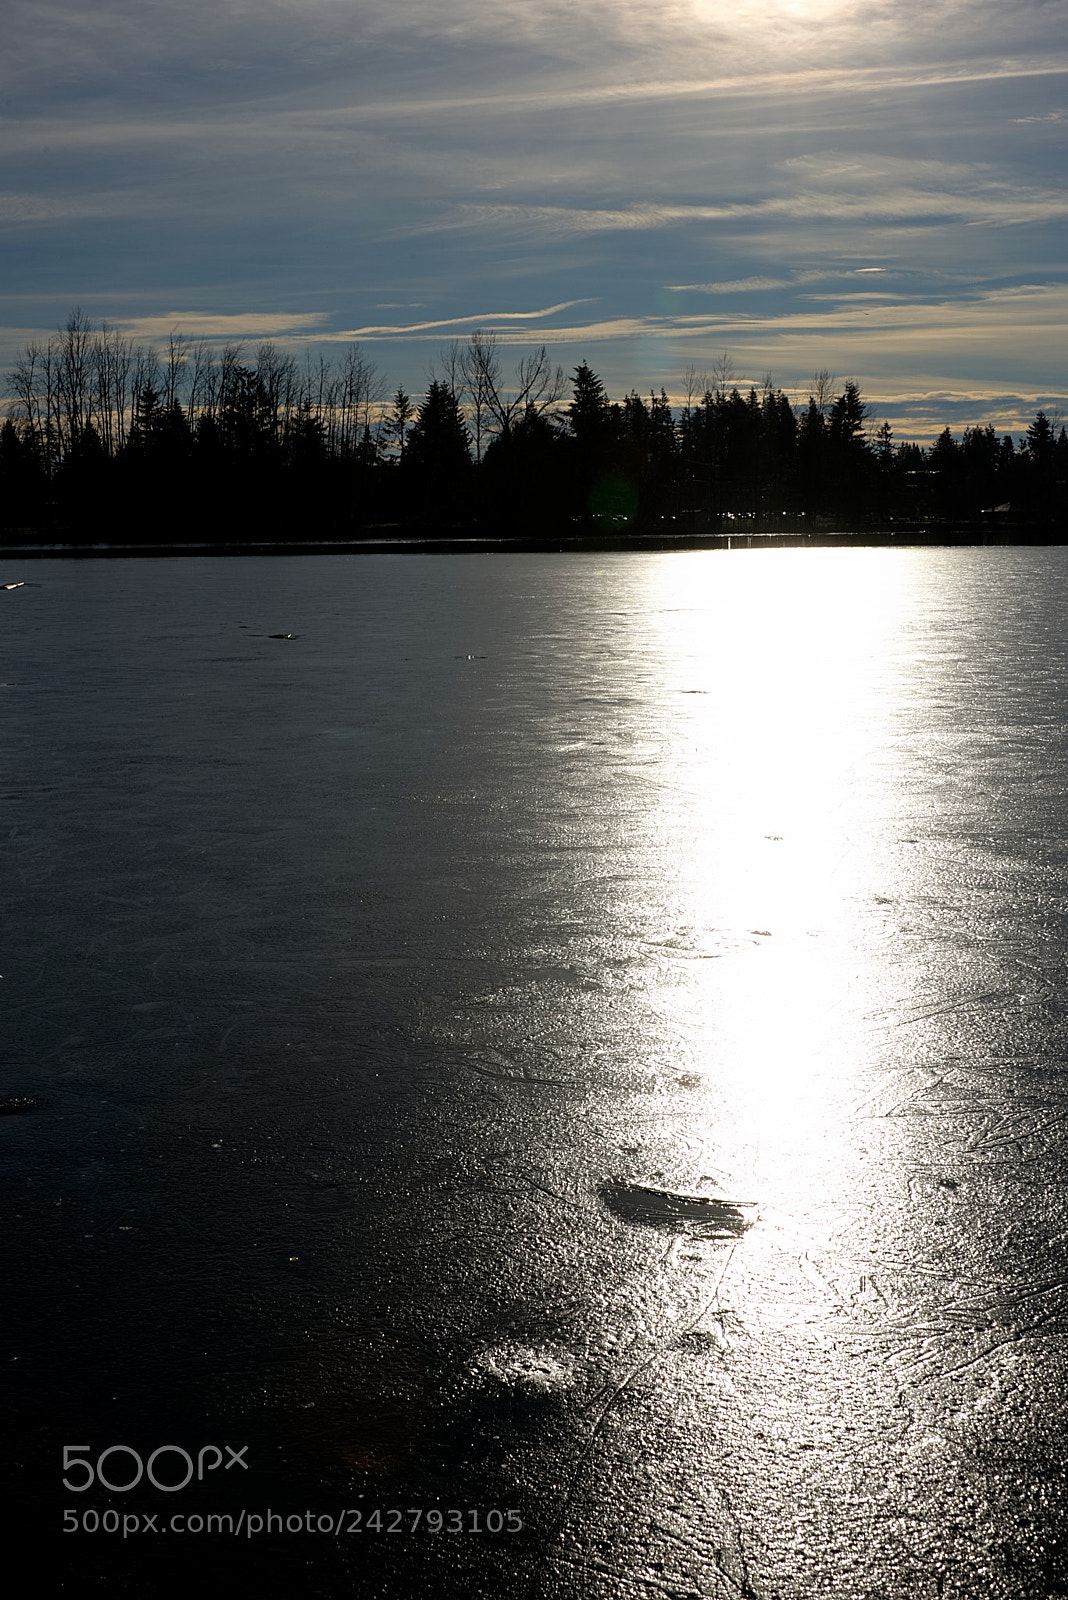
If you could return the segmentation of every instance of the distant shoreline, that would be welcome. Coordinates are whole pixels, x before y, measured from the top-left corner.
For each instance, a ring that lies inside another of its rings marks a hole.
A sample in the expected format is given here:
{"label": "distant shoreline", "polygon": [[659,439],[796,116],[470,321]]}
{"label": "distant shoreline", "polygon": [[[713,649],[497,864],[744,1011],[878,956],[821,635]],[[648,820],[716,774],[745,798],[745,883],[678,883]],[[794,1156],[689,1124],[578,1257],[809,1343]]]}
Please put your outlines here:
{"label": "distant shoreline", "polygon": [[336,540],[273,539],[269,540],[131,543],[13,543],[0,545],[0,557],[8,559],[102,559],[222,556],[278,556],[360,554],[395,554],[556,553],[806,548],[1042,546],[1068,545],[1068,529],[1044,525],[921,527],[838,532],[632,534],[598,533],[492,536],[482,534],[428,535],[419,533]]}

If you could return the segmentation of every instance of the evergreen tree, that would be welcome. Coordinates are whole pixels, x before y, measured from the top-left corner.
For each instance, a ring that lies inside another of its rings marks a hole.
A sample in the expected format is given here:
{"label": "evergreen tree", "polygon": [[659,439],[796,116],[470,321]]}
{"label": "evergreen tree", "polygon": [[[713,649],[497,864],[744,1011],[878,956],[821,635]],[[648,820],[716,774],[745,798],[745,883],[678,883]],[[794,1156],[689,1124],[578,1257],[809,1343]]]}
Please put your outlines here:
{"label": "evergreen tree", "polygon": [[668,512],[674,486],[678,440],[671,408],[663,389],[659,396],[651,394],[648,405],[635,391],[626,396],[620,409],[616,435],[610,457],[611,476],[624,491],[627,510],[615,509],[615,516],[625,516],[630,526],[656,526]]}
{"label": "evergreen tree", "polygon": [[1026,431],[1023,447],[1027,469],[1026,473],[1028,509],[1045,521],[1052,520],[1056,501],[1056,480],[1057,440],[1055,430],[1044,412],[1040,409]]}
{"label": "evergreen tree", "polygon": [[832,403],[829,416],[829,435],[836,443],[847,449],[857,449],[862,447],[864,442],[864,425],[868,409],[862,400],[859,388],[855,382],[847,381],[842,392]]}
{"label": "evergreen tree", "polygon": [[961,450],[948,425],[942,431],[928,453],[926,465],[933,501],[932,508],[938,516],[944,518],[951,515],[958,496],[961,471]]}
{"label": "evergreen tree", "polygon": [[773,389],[769,380],[766,384],[761,407],[761,497],[765,510],[772,513],[795,510],[796,497],[796,470],[797,422],[787,396],[781,391]]}
{"label": "evergreen tree", "polygon": [[9,417],[0,428],[0,527],[11,529],[32,526],[39,516],[39,508],[46,497],[48,481],[36,444],[34,433],[27,427],[19,428]]}
{"label": "evergreen tree", "polygon": [[1068,430],[1062,425],[1053,452],[1053,491],[1054,501],[1052,509],[1053,516],[1063,522],[1068,520]]}
{"label": "evergreen tree", "polygon": [[613,472],[610,458],[615,429],[612,411],[602,381],[585,362],[574,371],[572,399],[566,411],[571,438],[570,463],[570,480],[566,493],[573,515],[586,522],[598,514],[595,504],[597,487]]}
{"label": "evergreen tree", "polygon": [[836,513],[851,517],[861,515],[870,508],[874,481],[873,457],[865,436],[867,409],[856,382],[847,381],[842,392],[831,404],[827,425],[829,496],[832,507]]}
{"label": "evergreen tree", "polygon": [[828,467],[829,445],[827,424],[817,399],[812,395],[798,429],[797,454],[798,489],[802,509],[808,514],[818,514],[828,508]]}
{"label": "evergreen tree", "polygon": [[573,397],[567,408],[567,418],[572,435],[580,445],[589,446],[596,450],[602,446],[609,424],[609,404],[602,380],[583,362],[574,372]]}
{"label": "evergreen tree", "polygon": [[560,427],[531,404],[507,431],[502,432],[488,445],[478,470],[481,509],[493,527],[511,526],[532,532],[557,526],[566,519],[568,508],[568,448],[571,443]]}
{"label": "evergreen tree", "polygon": [[310,473],[323,466],[326,459],[325,432],[322,422],[315,414],[309,400],[304,400],[289,424],[287,435],[287,455],[289,463],[301,473]]}
{"label": "evergreen tree", "polygon": [[[689,372],[686,404],[677,421],[664,391],[611,403],[599,376],[584,362],[574,370],[572,399],[558,416],[563,379],[543,348],[518,363],[513,384],[505,384],[492,334],[477,333],[451,356],[445,380],[431,383],[417,414],[401,389],[384,417],[385,382],[354,345],[333,367],[326,357],[303,369],[267,341],[247,365],[236,343],[219,351],[174,334],[163,349],[135,347],[76,311],[52,341],[22,351],[8,380],[12,417],[0,426],[0,523],[82,537],[95,520],[105,537],[146,537],[154,527],[171,533],[194,517],[209,538],[348,529],[406,517],[444,528],[485,513],[500,527],[549,528],[580,518],[619,531],[677,516],[692,529],[710,529],[737,515],[767,519],[802,508],[849,527],[878,511],[972,522],[999,507],[1013,522],[1056,524],[1068,512],[1068,430],[1039,410],[1018,446],[986,425],[966,427],[959,441],[947,427],[929,451],[896,442],[887,422],[872,434],[865,402],[852,380],[833,398],[834,381],[826,370],[815,375],[808,407],[797,414],[769,377],[746,392],[736,385],[729,357],[720,357],[709,376]],[[472,461],[468,417],[492,440],[477,471]]]}
{"label": "evergreen tree", "polygon": [[417,520],[432,525],[447,526],[460,520],[471,511],[474,471],[471,455],[471,437],[455,392],[445,383],[436,379],[431,382],[409,434],[402,471],[406,502],[410,512]]}
{"label": "evergreen tree", "polygon": [[973,426],[965,429],[960,446],[959,466],[954,489],[953,502],[956,514],[974,517],[1008,499],[1012,493],[1011,483],[1001,481],[1001,446],[993,428]]}
{"label": "evergreen tree", "polygon": [[402,464],[407,441],[409,427],[415,411],[409,397],[402,388],[398,388],[394,397],[391,411],[385,423],[385,434],[396,451],[397,464]]}

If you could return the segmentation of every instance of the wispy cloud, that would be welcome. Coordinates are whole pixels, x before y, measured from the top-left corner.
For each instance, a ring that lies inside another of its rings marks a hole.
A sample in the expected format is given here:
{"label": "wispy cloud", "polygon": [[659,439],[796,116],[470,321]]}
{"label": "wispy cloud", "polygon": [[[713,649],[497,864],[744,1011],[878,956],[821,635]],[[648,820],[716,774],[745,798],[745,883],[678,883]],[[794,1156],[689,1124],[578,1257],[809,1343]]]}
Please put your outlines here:
{"label": "wispy cloud", "polygon": [[[968,389],[982,361],[1005,395],[1046,383],[1067,318],[1052,286],[1011,295],[1004,284],[1045,284],[1065,258],[1068,201],[1061,148],[1068,0],[1016,0],[1007,8],[961,0],[734,0],[730,8],[705,0],[498,0],[413,0],[389,8],[364,0],[93,0],[7,0],[0,76],[8,83],[0,127],[0,199],[12,320],[46,322],[64,294],[148,339],[177,330],[217,339],[276,338],[297,345],[363,338],[413,393],[432,343],[485,324],[508,343],[591,344],[616,388],[648,370],[729,342],[756,365],[797,373],[827,364],[933,392]],[[542,309],[469,313],[472,305]]]}
{"label": "wispy cloud", "polygon": [[[376,93],[373,84],[361,99],[332,104],[280,105],[242,99],[217,105],[196,116],[168,113],[109,115],[105,106],[88,115],[80,108],[59,107],[50,115],[31,112],[4,127],[5,145],[15,153],[36,148],[45,140],[50,146],[87,149],[117,145],[217,145],[221,139],[237,137],[257,143],[311,142],[382,122],[445,121],[454,117],[515,119],[519,115],[633,105],[642,102],[713,101],[728,97],[841,97],[1068,76],[1067,51],[965,64],[946,62],[909,67],[797,68],[773,72],[747,70],[724,76],[562,82],[526,88],[517,85],[497,94],[474,86],[468,92],[443,96]],[[1063,113],[1008,119],[1014,124],[1064,121]]]}
{"label": "wispy cloud", "polygon": [[[533,233],[561,238],[571,235],[648,231],[672,226],[715,222],[752,223],[765,219],[789,218],[810,221],[887,221],[917,224],[947,220],[1002,226],[1054,220],[1068,216],[1068,192],[1033,186],[1026,190],[1007,181],[976,182],[970,190],[865,182],[852,189],[810,187],[749,202],[673,204],[637,203],[619,209],[511,204],[460,204],[451,215],[415,222],[397,230],[398,235],[428,234],[451,230],[500,231],[523,237]],[[781,286],[776,280],[728,280],[748,288]]]}
{"label": "wispy cloud", "polygon": [[156,315],[147,315],[117,320],[116,327],[133,339],[151,341],[164,339],[172,332],[212,341],[241,341],[247,339],[267,339],[286,336],[310,336],[327,318],[323,312],[288,313],[254,312],[230,314],[173,311]]}
{"label": "wispy cloud", "polygon": [[[823,363],[819,352],[829,352],[839,369],[868,370],[888,353],[907,361],[941,359],[963,346],[976,353],[1010,342],[1020,362],[1033,361],[1041,350],[1049,356],[1051,337],[1068,335],[1068,283],[995,288],[964,298],[925,299],[845,293],[837,296],[807,297],[812,303],[760,314],[696,311],[608,317],[559,323],[537,329],[536,340],[552,347],[658,343],[665,348],[714,353],[727,347],[743,352],[757,352],[760,370],[810,370]],[[384,328],[371,325],[333,334],[309,334],[313,342],[360,338],[371,342],[439,339],[443,327],[481,325],[489,320],[482,314],[430,323]],[[493,328],[502,345],[530,345],[534,336],[528,323],[502,315]]]}
{"label": "wispy cloud", "polygon": [[1006,286],[938,299],[848,293],[804,297],[817,305],[739,316],[724,312],[682,312],[598,322],[551,329],[552,337],[613,337],[624,330],[628,336],[671,336],[706,333],[751,335],[758,330],[802,330],[814,332],[864,328],[865,337],[945,334],[953,332],[971,337],[999,326],[1046,338],[1054,328],[1068,328],[1068,282]]}
{"label": "wispy cloud", "polygon": [[181,7],[149,6],[136,0],[8,0],[5,10],[5,55],[14,88],[35,99],[52,85],[69,101],[72,84],[156,105],[212,95],[220,101],[346,81],[370,64],[368,86],[379,98],[405,101],[404,115],[420,100],[400,89],[438,62],[452,91],[428,93],[422,101],[436,110],[471,101],[474,85],[490,82],[534,94],[566,76],[571,91],[642,92],[642,85],[659,82],[661,94],[682,81],[682,93],[729,87],[735,80],[768,84],[779,74],[880,71],[930,82],[979,74],[1044,70],[1057,62],[1059,0],[1015,0],[1012,8],[978,7],[966,0],[942,0],[936,9],[914,0],[822,0],[818,6],[777,4],[775,0],[739,0],[728,8],[697,0],[665,0],[653,8],[642,0],[587,0],[581,8],[562,0],[449,0],[413,0],[393,8],[361,0],[277,0],[255,6],[247,0],[183,0]]}
{"label": "wispy cloud", "polygon": [[481,312],[408,324],[387,325],[373,324],[340,331],[319,337],[331,340],[355,340],[371,337],[399,337],[424,335],[428,333],[438,334],[444,329],[464,326],[477,327],[539,320],[588,301],[588,298],[565,301],[538,310],[511,312]]}
{"label": "wispy cloud", "polygon": [[350,120],[436,118],[456,113],[511,116],[526,111],[555,111],[661,101],[704,100],[726,96],[856,95],[944,86],[991,83],[1033,78],[1054,79],[1068,75],[1068,51],[1024,57],[1011,57],[965,65],[948,61],[906,68],[866,67],[847,68],[795,67],[773,72],[749,69],[728,75],[663,79],[628,79],[594,83],[580,82],[494,94],[474,89],[469,93],[444,97],[373,99],[333,110],[331,116]]}
{"label": "wispy cloud", "polygon": [[109,208],[106,202],[94,197],[66,194],[3,192],[0,196],[0,225],[21,226],[77,221],[106,216]]}
{"label": "wispy cloud", "polygon": [[694,292],[714,294],[734,294],[778,290],[853,275],[880,273],[888,270],[882,267],[839,267],[836,271],[825,268],[813,270],[801,270],[784,277],[759,276],[702,283],[678,284],[668,286],[673,292]]}
{"label": "wispy cloud", "polygon": [[777,278],[765,276],[749,276],[751,277],[716,282],[673,285],[669,286],[674,292],[696,292],[722,294],[742,293],[752,291],[767,291],[791,286],[791,280],[787,278]]}

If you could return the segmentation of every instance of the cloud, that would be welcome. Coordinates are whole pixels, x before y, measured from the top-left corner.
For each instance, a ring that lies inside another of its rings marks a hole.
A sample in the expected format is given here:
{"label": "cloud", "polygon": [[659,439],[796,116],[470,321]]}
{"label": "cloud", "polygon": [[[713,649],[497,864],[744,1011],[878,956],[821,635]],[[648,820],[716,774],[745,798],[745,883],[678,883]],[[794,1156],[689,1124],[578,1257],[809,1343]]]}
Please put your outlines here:
{"label": "cloud", "polygon": [[997,434],[1022,435],[1038,410],[1042,409],[1052,418],[1062,415],[1068,407],[1068,394],[1048,391],[1007,392],[991,388],[984,390],[937,389],[913,393],[905,391],[884,394],[870,393],[866,396],[871,414],[890,421],[896,438],[930,444],[947,426],[959,437],[966,428],[992,426]]}
{"label": "cloud", "polygon": [[580,8],[565,0],[477,0],[412,0],[392,8],[363,0],[184,0],[180,7],[142,0],[6,0],[5,53],[14,89],[32,100],[54,87],[68,102],[72,85],[156,104],[224,92],[246,99],[287,86],[291,91],[362,75],[392,96],[435,61],[446,67],[442,77],[465,90],[478,82],[569,79],[596,89],[609,78],[619,85],[648,78],[657,65],[664,85],[682,79],[728,80],[733,75],[752,77],[754,62],[786,71],[910,65],[932,71],[998,70],[1002,63],[1048,64],[1063,0],[1015,0],[1011,9],[949,0],[934,8],[917,0],[826,0],[794,7],[777,0],[739,0],[729,8],[706,0],[665,0],[653,8],[642,0],[586,0]]}
{"label": "cloud", "polygon": [[752,276],[745,278],[706,283],[682,284],[669,286],[673,291],[680,292],[688,291],[710,293],[727,294],[778,289],[791,286],[791,280],[787,278],[776,278],[764,276]]}
{"label": "cloud", "polygon": [[464,326],[478,327],[492,324],[521,322],[540,319],[587,302],[587,300],[569,300],[539,310],[514,312],[481,312],[403,325],[369,325],[320,336],[332,340],[354,340],[363,338],[390,336],[408,337],[432,333],[436,335],[446,328]]}
{"label": "cloud", "polygon": [[[969,299],[890,301],[880,304],[844,297],[837,302],[744,316],[714,312],[612,317],[545,328],[537,335],[551,347],[660,345],[665,353],[659,359],[660,382],[674,351],[699,362],[727,348],[756,372],[807,373],[822,365],[860,375],[903,373],[951,368],[966,359],[974,371],[998,372],[1016,371],[1018,384],[1025,371],[1059,370],[1057,354],[1068,334],[1068,284],[1008,286],[976,293]],[[530,343],[529,329],[503,325],[496,330],[502,344]]]}
{"label": "cloud", "polygon": [[[850,174],[820,173],[814,160],[798,174],[810,182],[787,193],[773,194],[759,200],[680,204],[642,202],[611,209],[506,203],[492,204],[460,203],[447,215],[413,221],[397,229],[397,237],[466,229],[523,237],[533,234],[563,238],[571,235],[649,231],[679,225],[727,222],[745,224],[779,218],[813,221],[891,222],[917,224],[945,221],[1006,226],[1068,218],[1068,190],[1029,186],[971,171],[967,180],[939,182],[936,175],[925,185],[891,181],[894,167],[907,168],[909,163],[858,164]],[[774,279],[725,280],[748,289],[781,287]]]}
{"label": "cloud", "polygon": [[[820,366],[857,379],[874,415],[889,417],[898,437],[930,438],[948,423],[957,428],[990,422],[1000,431],[1022,431],[1038,407],[1068,413],[1068,400],[1057,386],[1061,376],[1059,354],[1068,336],[1068,282],[1009,285],[977,290],[964,297],[893,299],[846,293],[834,300],[823,296],[755,316],[718,311],[625,315],[543,324],[582,302],[496,316],[493,327],[502,347],[525,347],[545,341],[551,353],[589,359],[614,393],[648,385],[634,366],[634,351],[644,351],[649,386],[665,384],[674,403],[682,402],[671,381],[691,363],[699,368],[728,349],[743,390],[770,371],[800,405],[806,402],[810,374]],[[446,330],[490,324],[491,316],[482,312],[397,328],[374,325],[334,330],[323,312],[219,314],[174,311],[126,318],[118,325],[132,339],[161,343],[174,331],[219,342],[277,338],[288,345],[313,349],[359,338],[370,344],[391,375],[403,348],[438,343]],[[0,329],[0,345],[13,352],[35,335],[25,330]],[[405,376],[403,380],[413,392],[420,386]]]}
{"label": "cloud", "polygon": [[167,313],[120,319],[115,323],[119,330],[133,339],[151,341],[165,339],[171,332],[214,341],[240,341],[253,338],[264,339],[286,336],[310,336],[327,318],[323,312],[295,313],[254,312],[231,314],[174,311]]}
{"label": "cloud", "polygon": [[108,215],[108,205],[99,198],[82,195],[49,194],[45,192],[23,193],[9,191],[0,193],[0,226],[35,225],[76,221]]}
{"label": "cloud", "polygon": [[[686,311],[640,315],[608,316],[589,321],[561,322],[533,331],[525,319],[545,317],[571,307],[564,305],[533,313],[497,314],[493,330],[502,345],[618,345],[640,341],[681,348],[758,350],[760,371],[772,366],[806,370],[823,363],[818,359],[820,348],[833,352],[836,367],[854,369],[888,351],[909,359],[963,347],[977,351],[1008,341],[1022,362],[1049,348],[1059,329],[1068,332],[1068,283],[1005,286],[973,293],[970,297],[933,299],[851,294],[806,297],[816,302],[758,314]],[[436,341],[444,328],[485,325],[492,319],[484,312],[403,326],[366,325],[332,333],[310,330],[306,336],[313,343],[360,339],[371,342]]]}
{"label": "cloud", "polygon": [[772,73],[751,68],[712,77],[632,78],[596,82],[576,81],[491,94],[476,86],[466,93],[435,97],[374,99],[337,109],[331,114],[355,121],[447,117],[451,114],[476,112],[486,117],[495,114],[510,117],[529,111],[547,111],[632,105],[640,102],[705,101],[713,97],[827,95],[861,95],[1068,75],[1068,53],[1007,57],[985,62],[962,64],[945,61],[902,68],[872,67],[792,67]]}
{"label": "cloud", "polygon": [[[116,145],[215,145],[236,135],[249,143],[317,143],[381,124],[484,122],[498,116],[509,123],[522,116],[686,101],[707,104],[738,97],[821,101],[854,97],[870,101],[871,96],[927,89],[959,87],[1068,76],[1068,52],[1045,51],[1033,56],[1006,56],[976,62],[926,61],[908,66],[805,67],[793,62],[781,71],[754,70],[750,59],[738,72],[708,76],[679,75],[667,78],[560,72],[487,90],[484,73],[473,73],[469,88],[412,95],[409,83],[371,80],[356,99],[335,81],[310,96],[222,94],[194,113],[180,101],[173,112],[165,102],[142,112],[135,102],[122,107],[107,99],[88,107],[59,96],[50,110],[48,93],[36,98],[17,121],[9,118],[4,129],[5,148],[16,153],[48,146],[86,149]],[[1063,112],[1009,119],[1015,124],[1063,121]]]}
{"label": "cloud", "polygon": [[[949,0],[733,0],[583,0],[408,0],[404,7],[341,0],[6,0],[3,63],[10,82],[0,134],[11,294],[21,296],[11,320],[34,321],[81,302],[148,339],[179,329],[220,339],[271,337],[310,344],[365,338],[414,393],[427,342],[491,325],[505,342],[594,346],[618,390],[652,369],[730,342],[755,366],[797,373],[824,364],[945,391],[974,383],[981,362],[1004,394],[1048,384],[1066,317],[1050,286],[1011,295],[1004,284],[1044,284],[1063,260],[1068,199],[1060,159],[1056,100],[1068,69],[1068,0],[1014,0],[1012,7]],[[419,319],[381,323],[383,309],[420,311]],[[468,314],[469,306],[536,307],[542,310]]]}
{"label": "cloud", "polygon": [[834,277],[885,272],[885,267],[842,267],[836,272],[829,268],[794,272],[788,277],[753,276],[745,278],[704,283],[679,284],[667,286],[674,292],[694,292],[724,294],[767,291],[793,287],[811,282],[825,281]]}

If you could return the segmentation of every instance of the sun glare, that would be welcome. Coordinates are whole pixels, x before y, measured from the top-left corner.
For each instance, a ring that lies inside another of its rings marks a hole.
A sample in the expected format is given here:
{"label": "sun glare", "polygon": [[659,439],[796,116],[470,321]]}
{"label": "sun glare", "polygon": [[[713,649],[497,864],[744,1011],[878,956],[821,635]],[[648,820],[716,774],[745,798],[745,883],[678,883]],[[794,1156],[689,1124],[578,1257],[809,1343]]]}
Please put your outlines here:
{"label": "sun glare", "polygon": [[667,1001],[690,1038],[694,1059],[722,1094],[711,1139],[720,1146],[720,1167],[751,1167],[759,1147],[781,1178],[807,1142],[825,1139],[857,1000],[851,927],[869,870],[862,813],[872,752],[883,745],[888,704],[886,674],[902,597],[901,570],[880,551],[760,551],[678,557],[658,569],[656,598],[664,632],[665,724],[675,730],[672,786],[663,796],[661,818],[666,856],[673,857],[678,960]]}

